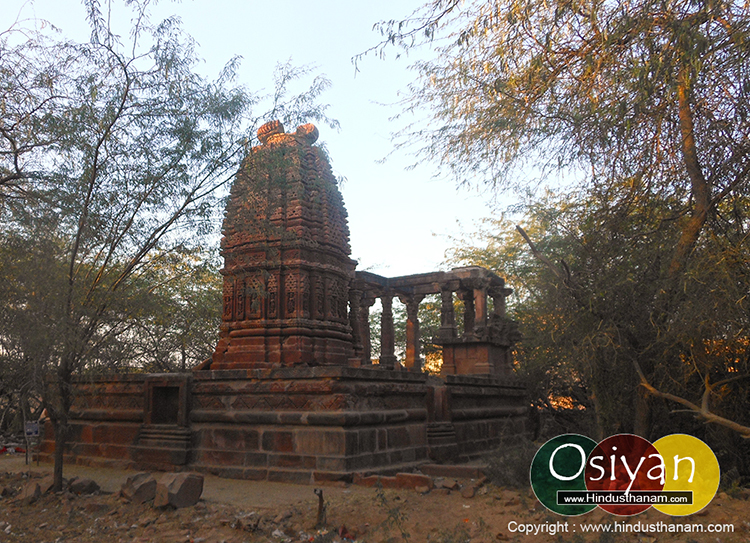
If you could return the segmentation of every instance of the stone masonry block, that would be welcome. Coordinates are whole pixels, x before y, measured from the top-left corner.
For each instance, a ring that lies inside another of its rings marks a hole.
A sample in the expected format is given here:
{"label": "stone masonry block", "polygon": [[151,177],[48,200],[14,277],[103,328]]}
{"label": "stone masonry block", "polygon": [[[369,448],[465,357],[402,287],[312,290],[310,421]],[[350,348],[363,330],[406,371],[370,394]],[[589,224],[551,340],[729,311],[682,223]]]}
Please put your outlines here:
{"label": "stone masonry block", "polygon": [[376,451],[385,451],[388,447],[388,441],[387,436],[388,434],[386,429],[377,429],[377,442]]}
{"label": "stone masonry block", "polygon": [[370,429],[366,429],[358,431],[359,450],[363,453],[370,452],[374,452],[377,448],[377,435],[376,430]]}
{"label": "stone masonry block", "polygon": [[294,437],[293,433],[289,431],[265,430],[262,435],[262,447],[264,451],[273,452],[294,452]]}
{"label": "stone masonry block", "polygon": [[369,487],[376,487],[381,477],[377,475],[373,475],[365,477],[360,473],[355,473],[353,476],[353,484],[360,486]]}
{"label": "stone masonry block", "polygon": [[295,438],[297,446],[297,451],[304,454],[327,455],[340,455],[345,453],[345,447],[346,437],[343,431],[339,430],[325,430],[313,429],[311,430],[300,430],[296,432]]}
{"label": "stone masonry block", "polygon": [[308,471],[286,470],[280,469],[269,469],[267,479],[272,482],[280,482],[294,484],[310,484],[312,480],[312,473]]}
{"label": "stone masonry block", "polygon": [[259,435],[258,431],[251,429],[219,428],[205,432],[205,440],[204,445],[208,448],[224,449],[243,450],[258,450],[259,446]]}
{"label": "stone masonry block", "polygon": [[197,451],[197,458],[198,462],[211,465],[224,466],[239,466],[243,465],[245,457],[245,453],[238,451],[214,450],[204,450],[206,449]]}
{"label": "stone masonry block", "polygon": [[320,470],[324,471],[341,472],[347,470],[347,460],[343,457],[326,457],[318,456],[316,459],[316,467]]}
{"label": "stone masonry block", "polygon": [[316,467],[316,456],[305,456],[290,454],[268,454],[268,467],[272,467],[306,469],[312,469]]}
{"label": "stone masonry block", "polygon": [[269,455],[265,453],[251,452],[247,452],[245,455],[244,465],[251,467],[265,467],[267,464]]}
{"label": "stone masonry block", "polygon": [[388,448],[404,448],[410,446],[410,438],[409,433],[407,428],[401,427],[393,427],[388,429]]}
{"label": "stone masonry block", "polygon": [[348,456],[356,455],[360,453],[359,438],[358,433],[353,431],[346,432],[346,445],[345,454]]}

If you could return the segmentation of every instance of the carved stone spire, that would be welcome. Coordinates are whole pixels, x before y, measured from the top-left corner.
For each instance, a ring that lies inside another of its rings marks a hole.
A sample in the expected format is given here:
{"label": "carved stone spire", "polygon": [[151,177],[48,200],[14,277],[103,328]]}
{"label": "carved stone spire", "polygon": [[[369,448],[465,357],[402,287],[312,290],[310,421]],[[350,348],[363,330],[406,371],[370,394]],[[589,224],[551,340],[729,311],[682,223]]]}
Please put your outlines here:
{"label": "carved stone spire", "polygon": [[325,364],[346,365],[354,353],[348,313],[349,285],[354,276],[355,262],[350,259],[349,235],[346,212],[328,161],[321,149],[313,146],[318,136],[318,129],[312,124],[301,125],[294,133],[286,133],[280,121],[272,121],[260,127],[257,137],[262,144],[253,148],[244,161],[230,192],[223,225],[222,254],[224,258],[224,309],[220,337],[210,369],[258,368],[302,364]]}

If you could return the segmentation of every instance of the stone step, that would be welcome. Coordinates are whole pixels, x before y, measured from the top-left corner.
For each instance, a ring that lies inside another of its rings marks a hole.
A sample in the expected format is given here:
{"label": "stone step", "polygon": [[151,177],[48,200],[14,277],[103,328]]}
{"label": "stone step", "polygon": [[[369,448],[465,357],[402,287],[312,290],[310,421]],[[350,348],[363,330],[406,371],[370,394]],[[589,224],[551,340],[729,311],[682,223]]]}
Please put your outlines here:
{"label": "stone step", "polygon": [[157,425],[152,425],[150,426],[145,426],[141,428],[141,435],[148,434],[149,435],[171,436],[178,437],[185,437],[189,438],[192,432],[187,428],[175,426]]}
{"label": "stone step", "polygon": [[138,448],[142,453],[143,449],[163,450],[165,455],[175,455],[180,458],[184,458],[183,463],[187,460],[187,452],[191,447],[191,431],[185,428],[174,426],[167,426],[156,425],[152,426],[146,426],[141,429],[138,441]]}

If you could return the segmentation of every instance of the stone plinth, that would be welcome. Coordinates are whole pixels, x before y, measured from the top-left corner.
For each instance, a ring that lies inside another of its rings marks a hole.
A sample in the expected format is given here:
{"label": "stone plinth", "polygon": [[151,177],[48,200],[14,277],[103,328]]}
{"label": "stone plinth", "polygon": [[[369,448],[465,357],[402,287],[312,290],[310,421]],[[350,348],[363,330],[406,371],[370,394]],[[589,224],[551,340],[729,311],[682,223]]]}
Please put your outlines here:
{"label": "stone plinth", "polygon": [[458,460],[477,459],[483,454],[514,440],[524,434],[529,409],[526,400],[526,390],[517,380],[509,377],[493,378],[482,376],[458,375],[448,375],[446,379],[446,386],[450,395],[450,415],[452,424],[455,430],[458,449]]}
{"label": "stone plinth", "polygon": [[[76,381],[74,399],[69,416],[68,446],[65,456],[66,462],[72,462],[88,465],[123,468],[133,468],[132,447],[136,443],[146,415],[146,375],[129,375],[102,377]],[[54,452],[54,432],[48,420],[44,425],[44,439],[40,445],[40,457],[51,459]]]}
{"label": "stone plinth", "polygon": [[[163,377],[136,375],[105,378],[75,384],[79,393],[71,417],[71,436],[65,456],[65,462],[136,469],[195,470],[235,478],[302,483],[352,479],[355,474],[387,474],[410,471],[425,463],[458,461],[476,458],[509,438],[523,433],[526,408],[523,388],[511,382],[482,376],[450,376],[444,380],[413,372],[388,370],[375,367],[362,368],[323,366],[241,370],[201,371],[175,385],[184,387],[189,404],[187,426],[148,424],[154,394],[164,394],[153,382],[164,384]],[[53,434],[48,424],[42,446],[42,458],[50,459],[54,449]]]}
{"label": "stone plinth", "polygon": [[414,468],[427,459],[426,429],[426,376],[371,368],[320,367],[314,368],[204,372],[196,374],[192,415],[194,435],[194,468],[230,477],[304,483],[335,479],[345,479],[359,471],[390,471]]}
{"label": "stone plinth", "polygon": [[447,376],[455,374],[464,375],[471,374],[500,376],[512,374],[512,367],[507,346],[496,345],[488,341],[456,341],[454,342],[446,342],[442,344],[443,360],[442,375]]}

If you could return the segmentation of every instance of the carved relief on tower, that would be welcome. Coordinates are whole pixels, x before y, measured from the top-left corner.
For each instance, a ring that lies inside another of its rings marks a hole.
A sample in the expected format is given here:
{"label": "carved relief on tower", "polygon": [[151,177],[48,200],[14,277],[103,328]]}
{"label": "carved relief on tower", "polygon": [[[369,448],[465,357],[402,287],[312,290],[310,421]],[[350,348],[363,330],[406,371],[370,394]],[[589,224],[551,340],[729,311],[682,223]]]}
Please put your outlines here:
{"label": "carved relief on tower", "polygon": [[324,320],[326,315],[325,300],[325,286],[322,277],[317,273],[310,275],[310,281],[312,292],[312,308],[311,315],[313,319],[320,320]]}
{"label": "carved relief on tower", "polygon": [[248,277],[246,281],[246,287],[245,306],[246,318],[250,320],[256,320],[262,318],[262,303],[265,296],[265,290],[263,284],[262,277],[260,272],[256,272],[256,273]]}
{"label": "carved relief on tower", "polygon": [[279,294],[279,282],[277,273],[272,273],[268,279],[267,292],[267,319],[274,319],[279,318],[278,306],[279,302],[278,298]]}
{"label": "carved relief on tower", "polygon": [[328,319],[336,321],[346,321],[348,316],[347,313],[347,305],[348,291],[345,287],[342,280],[336,277],[327,279],[327,295],[326,299],[328,303],[327,312]]}
{"label": "carved relief on tower", "polygon": [[[261,145],[253,147],[246,157],[230,191],[223,227],[222,251],[225,281],[222,343],[217,348],[216,364],[218,369],[260,367],[286,360],[302,363],[313,360],[326,364],[347,364],[353,352],[348,330],[348,277],[353,276],[355,264],[349,257],[348,230],[343,202],[325,153],[312,145],[317,137],[317,129],[312,125],[300,126],[295,133],[286,133],[281,123],[274,121],[262,126],[257,133]],[[261,325],[267,327],[266,337],[284,339],[267,341],[265,348],[244,338],[253,335],[245,332],[232,334],[234,330],[253,329]],[[321,341],[296,340],[294,335],[310,333]],[[301,329],[285,319],[309,319]],[[277,344],[288,351],[279,354]],[[225,360],[221,355],[231,351],[231,356]]]}
{"label": "carved relief on tower", "polygon": [[306,319],[310,318],[310,281],[309,277],[307,273],[304,272],[299,275],[299,291],[301,294],[301,307],[300,309],[301,313],[301,317]]}
{"label": "carved relief on tower", "polygon": [[226,321],[233,321],[234,279],[231,277],[225,277],[223,288],[223,310],[222,319]]}
{"label": "carved relief on tower", "polygon": [[338,312],[343,323],[349,321],[349,316],[348,305],[349,297],[348,293],[349,289],[349,281],[340,280],[338,284],[340,291],[340,295],[338,300],[339,304],[339,308]]}
{"label": "carved relief on tower", "polygon": [[298,276],[295,274],[290,274],[285,277],[285,296],[286,300],[285,309],[285,316],[288,318],[292,318],[297,317],[297,304],[298,282]]}
{"label": "carved relief on tower", "polygon": [[245,277],[237,277],[235,281],[234,290],[234,307],[235,305],[234,316],[235,320],[245,320]]}

